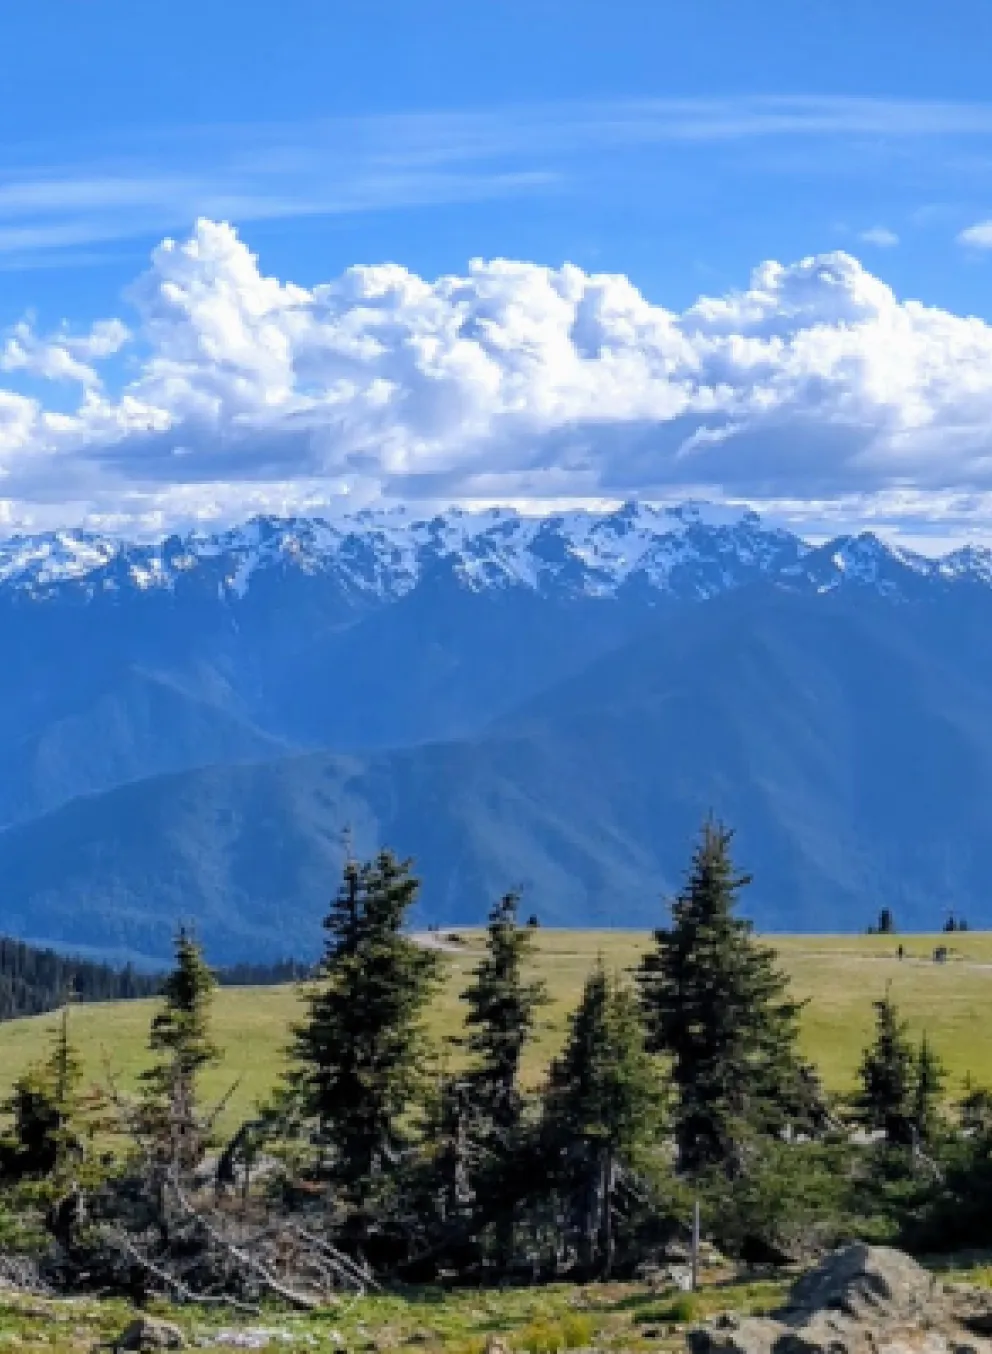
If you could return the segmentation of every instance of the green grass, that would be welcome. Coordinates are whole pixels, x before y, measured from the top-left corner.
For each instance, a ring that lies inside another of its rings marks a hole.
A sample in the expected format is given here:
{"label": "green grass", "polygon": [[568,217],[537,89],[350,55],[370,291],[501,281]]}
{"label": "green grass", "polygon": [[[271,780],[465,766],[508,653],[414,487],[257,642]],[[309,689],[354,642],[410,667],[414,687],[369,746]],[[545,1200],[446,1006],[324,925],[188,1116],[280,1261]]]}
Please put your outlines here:
{"label": "green grass", "polygon": [[[256,1319],[210,1309],[154,1307],[154,1314],[179,1324],[192,1345],[215,1340],[219,1331],[255,1326],[280,1333],[268,1348],[288,1351],[336,1349],[354,1354],[382,1354],[393,1349],[419,1354],[484,1354],[487,1338],[496,1336],[515,1354],[557,1354],[561,1351],[592,1348],[637,1354],[683,1349],[685,1324],[721,1310],[750,1311],[778,1304],[785,1289],[769,1282],[758,1284],[725,1283],[704,1290],[689,1300],[670,1294],[666,1305],[655,1291],[639,1284],[611,1283],[488,1290],[411,1290],[402,1294],[344,1300],[310,1316],[269,1309]],[[24,1354],[56,1348],[69,1354],[81,1354],[117,1336],[135,1314],[120,1300],[42,1300],[0,1292],[0,1349],[14,1344]]]}
{"label": "green grass", "polygon": [[[926,1029],[951,1072],[948,1092],[956,1094],[966,1073],[992,1085],[992,1038],[988,1038],[988,1014],[992,1009],[992,932],[948,936],[882,937],[772,937],[799,998],[809,998],[802,1025],[803,1050],[817,1063],[829,1088],[841,1091],[850,1088],[873,1021],[872,1001],[884,994],[887,985],[914,1034]],[[214,1032],[225,1059],[206,1079],[207,1095],[220,1098],[233,1082],[239,1083],[221,1122],[229,1127],[272,1087],[279,1075],[291,1024],[300,1014],[299,992],[292,987],[221,990],[216,996]],[[535,1083],[561,1043],[567,1015],[578,999],[585,976],[598,954],[618,970],[634,967],[650,939],[641,932],[537,931],[537,968],[547,982],[551,999],[530,1055],[526,1074]],[[78,1007],[72,1014],[74,1036],[82,1051],[89,1080],[104,1081],[109,1068],[123,1088],[132,1086],[146,1061],[145,1044],[153,1003],[136,1002]],[[459,998],[482,943],[480,933],[465,932],[468,943],[457,953],[446,956],[448,979],[430,1014],[431,1031],[440,1047],[460,1030],[461,1014]],[[44,1051],[55,1020],[50,1016],[0,1024],[0,1095],[22,1069]],[[952,950],[946,965],[932,962],[933,948],[945,942]],[[895,948],[902,942],[907,956],[899,962]]]}
{"label": "green grass", "polygon": [[[216,1345],[220,1332],[259,1326],[277,1334],[268,1347],[294,1354],[320,1349],[370,1354],[404,1351],[408,1354],[484,1354],[487,1339],[496,1336],[514,1354],[557,1354],[561,1351],[593,1348],[613,1354],[674,1354],[685,1349],[685,1327],[723,1312],[760,1315],[774,1311],[784,1299],[789,1281],[713,1276],[692,1296],[625,1282],[482,1290],[413,1289],[377,1297],[344,1298],[315,1313],[303,1315],[268,1306],[257,1318],[210,1308],[151,1305],[152,1314],[179,1324],[191,1346]],[[65,1354],[81,1354],[109,1344],[136,1314],[122,1299],[83,1299],[47,1300],[0,1290],[0,1349],[15,1347],[22,1354],[58,1349]],[[948,1275],[958,1280],[988,1283],[988,1255],[963,1259]]]}

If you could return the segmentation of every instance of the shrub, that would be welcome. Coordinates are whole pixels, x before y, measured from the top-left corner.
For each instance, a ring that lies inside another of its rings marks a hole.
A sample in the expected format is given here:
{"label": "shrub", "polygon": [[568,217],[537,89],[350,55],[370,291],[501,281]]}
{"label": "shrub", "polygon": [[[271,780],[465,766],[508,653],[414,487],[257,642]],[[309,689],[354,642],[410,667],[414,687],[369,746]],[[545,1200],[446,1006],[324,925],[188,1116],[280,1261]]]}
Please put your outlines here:
{"label": "shrub", "polygon": [[[860,1233],[861,1218],[853,1216],[857,1210],[856,1184],[866,1165],[861,1155],[844,1143],[766,1143],[754,1144],[747,1156],[745,1169],[734,1180],[715,1173],[702,1183],[704,1220],[709,1234],[728,1253],[754,1260],[804,1259],[835,1246]],[[870,1203],[874,1211],[877,1202],[873,1193]]]}
{"label": "shrub", "polygon": [[533,1322],[521,1330],[513,1343],[526,1354],[558,1354],[562,1351],[587,1347],[593,1340],[595,1333],[595,1325],[589,1317],[581,1314],[570,1314],[558,1322],[541,1320]]}
{"label": "shrub", "polygon": [[691,1324],[699,1320],[702,1314],[702,1305],[699,1296],[694,1293],[683,1292],[676,1295],[670,1299],[642,1311],[637,1318],[639,1323],[662,1323],[682,1325]]}
{"label": "shrub", "polygon": [[590,1345],[596,1332],[595,1325],[589,1316],[577,1313],[572,1313],[564,1317],[561,1323],[564,1340],[564,1348],[569,1350],[583,1348]]}

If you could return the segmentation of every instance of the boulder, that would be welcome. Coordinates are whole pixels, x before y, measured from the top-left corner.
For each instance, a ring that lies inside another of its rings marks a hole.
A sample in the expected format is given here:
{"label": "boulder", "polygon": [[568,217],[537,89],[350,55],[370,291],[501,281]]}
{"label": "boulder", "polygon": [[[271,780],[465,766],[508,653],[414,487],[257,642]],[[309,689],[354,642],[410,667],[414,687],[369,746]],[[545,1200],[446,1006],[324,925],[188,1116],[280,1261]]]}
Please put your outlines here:
{"label": "boulder", "polygon": [[723,1317],[690,1331],[687,1337],[690,1349],[695,1354],[773,1354],[782,1332],[781,1324],[774,1320],[756,1317],[748,1317],[737,1319]]}
{"label": "boulder", "polygon": [[151,1351],[181,1349],[186,1346],[185,1338],[180,1328],[172,1323],[154,1318],[147,1315],[143,1315],[134,1319],[125,1329],[113,1344],[113,1349],[118,1352],[129,1351]]}
{"label": "boulder", "polygon": [[915,1320],[941,1300],[943,1292],[940,1282],[907,1254],[892,1248],[854,1244],[832,1253],[811,1271],[797,1281],[791,1290],[785,1314],[788,1319],[826,1310],[840,1311],[853,1318],[864,1319]]}
{"label": "boulder", "polygon": [[981,1336],[992,1327],[990,1299],[974,1290],[950,1290],[910,1257],[895,1249],[857,1244],[835,1251],[795,1283],[783,1308],[771,1317],[719,1318],[689,1332],[688,1341],[692,1354],[992,1354],[992,1345]]}

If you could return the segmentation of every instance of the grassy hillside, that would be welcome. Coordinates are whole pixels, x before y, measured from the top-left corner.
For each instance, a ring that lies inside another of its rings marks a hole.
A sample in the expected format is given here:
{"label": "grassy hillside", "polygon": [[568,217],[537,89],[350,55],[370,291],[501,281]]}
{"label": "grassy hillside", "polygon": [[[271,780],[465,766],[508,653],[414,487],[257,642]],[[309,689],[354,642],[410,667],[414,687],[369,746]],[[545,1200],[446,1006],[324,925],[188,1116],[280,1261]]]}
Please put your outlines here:
{"label": "grassy hillside", "polygon": [[[926,1029],[951,1071],[950,1093],[956,1094],[966,1073],[992,1086],[992,932],[950,936],[874,937],[773,937],[798,997],[810,999],[802,1022],[805,1051],[816,1061],[830,1089],[842,1091],[851,1086],[873,1020],[872,1003],[891,982],[891,993],[916,1034]],[[225,1053],[224,1065],[210,1073],[208,1091],[219,1097],[236,1079],[239,1083],[224,1119],[229,1125],[276,1081],[291,1024],[300,1010],[298,991],[290,987],[221,990],[216,997],[215,1030]],[[620,969],[634,966],[649,940],[643,932],[537,931],[538,966],[553,997],[529,1060],[528,1075],[535,1081],[560,1043],[567,1014],[577,1000],[585,974],[598,954]],[[131,1085],[144,1063],[144,1048],[152,1002],[80,1006],[71,1017],[90,1077],[99,1081],[110,1067],[124,1086]],[[480,934],[468,932],[464,947],[446,956],[448,980],[431,1013],[431,1029],[440,1046],[460,1029],[460,993],[481,944]],[[44,1047],[55,1020],[43,1016],[0,1025],[0,1093]],[[949,961],[937,965],[931,958],[936,945],[950,944]],[[907,954],[901,962],[895,956],[900,940]],[[456,1059],[459,1051],[448,1045],[448,1057]]]}

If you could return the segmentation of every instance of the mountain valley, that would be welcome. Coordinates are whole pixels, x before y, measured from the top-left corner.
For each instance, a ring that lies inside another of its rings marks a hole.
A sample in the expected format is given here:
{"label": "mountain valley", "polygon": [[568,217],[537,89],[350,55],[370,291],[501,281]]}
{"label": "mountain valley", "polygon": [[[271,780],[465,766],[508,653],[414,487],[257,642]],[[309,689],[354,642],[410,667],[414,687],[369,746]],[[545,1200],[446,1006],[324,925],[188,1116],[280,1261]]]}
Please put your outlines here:
{"label": "mountain valley", "polygon": [[932,561],[866,535],[813,546],[746,513],[689,503],[673,510],[630,504],[614,512],[527,519],[507,509],[413,521],[407,513],[369,514],[342,523],[261,519],[226,533],[130,547],[80,533],[6,542],[0,552],[0,768],[0,928],[26,939],[157,963],[178,921],[194,922],[218,962],[316,950],[320,916],[340,869],[346,828],[361,853],[385,843],[415,857],[424,881],[420,923],[478,922],[496,893],[520,886],[528,909],[555,926],[649,926],[680,877],[694,831],[709,811],[737,827],[741,860],[756,876],[751,912],[762,927],[804,931],[864,928],[884,902],[906,926],[936,927],[950,906],[978,924],[987,913],[981,861],[992,805],[992,567],[981,549]]}

